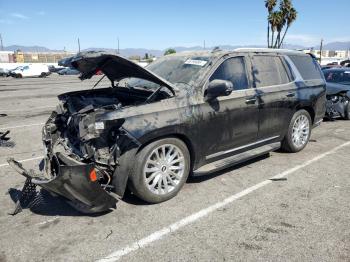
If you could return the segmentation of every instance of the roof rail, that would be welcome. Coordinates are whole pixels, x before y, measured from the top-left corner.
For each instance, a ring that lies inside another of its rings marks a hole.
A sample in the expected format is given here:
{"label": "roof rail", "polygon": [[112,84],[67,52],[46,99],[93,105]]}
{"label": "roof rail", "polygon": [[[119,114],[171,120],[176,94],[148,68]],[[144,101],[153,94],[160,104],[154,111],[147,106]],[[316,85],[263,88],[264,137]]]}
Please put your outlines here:
{"label": "roof rail", "polygon": [[292,53],[290,52],[297,53],[302,53],[304,52],[295,50],[287,49],[282,49],[264,48],[237,48],[233,50],[235,51],[246,52],[259,52],[270,53],[274,52],[285,53]]}

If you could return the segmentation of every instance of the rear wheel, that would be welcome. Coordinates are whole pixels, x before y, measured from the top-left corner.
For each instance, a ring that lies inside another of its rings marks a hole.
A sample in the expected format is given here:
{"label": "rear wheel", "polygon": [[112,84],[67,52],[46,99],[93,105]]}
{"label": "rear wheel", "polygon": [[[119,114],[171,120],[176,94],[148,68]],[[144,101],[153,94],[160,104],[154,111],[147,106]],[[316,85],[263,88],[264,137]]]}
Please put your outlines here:
{"label": "rear wheel", "polygon": [[282,149],[288,152],[292,153],[301,151],[307,144],[309,140],[311,133],[311,123],[312,123],[310,115],[306,110],[298,110],[293,116],[289,125],[288,131],[282,143]]}
{"label": "rear wheel", "polygon": [[44,78],[45,77],[48,75],[44,72],[43,71],[40,75],[40,77]]}
{"label": "rear wheel", "polygon": [[22,74],[16,74],[16,76],[14,77],[18,78],[22,78],[23,77]]}
{"label": "rear wheel", "polygon": [[138,197],[147,202],[152,203],[159,203],[170,199],[178,193],[186,181],[190,170],[190,159],[189,152],[185,144],[181,140],[174,138],[164,138],[151,143],[142,149],[138,154],[136,158],[136,164],[132,170],[131,183],[131,189]]}

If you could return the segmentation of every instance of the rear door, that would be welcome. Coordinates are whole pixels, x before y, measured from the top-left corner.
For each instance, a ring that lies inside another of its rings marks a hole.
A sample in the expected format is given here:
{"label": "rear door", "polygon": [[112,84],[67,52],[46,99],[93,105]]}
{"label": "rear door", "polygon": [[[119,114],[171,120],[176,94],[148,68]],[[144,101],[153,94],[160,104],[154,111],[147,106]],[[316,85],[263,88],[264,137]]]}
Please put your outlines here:
{"label": "rear door", "polygon": [[293,81],[293,77],[283,56],[272,55],[268,54],[252,55],[253,72],[253,76],[255,88],[259,96],[259,129],[258,140],[269,139],[273,140],[281,138],[285,134],[294,111],[296,101],[297,91],[296,85]]}

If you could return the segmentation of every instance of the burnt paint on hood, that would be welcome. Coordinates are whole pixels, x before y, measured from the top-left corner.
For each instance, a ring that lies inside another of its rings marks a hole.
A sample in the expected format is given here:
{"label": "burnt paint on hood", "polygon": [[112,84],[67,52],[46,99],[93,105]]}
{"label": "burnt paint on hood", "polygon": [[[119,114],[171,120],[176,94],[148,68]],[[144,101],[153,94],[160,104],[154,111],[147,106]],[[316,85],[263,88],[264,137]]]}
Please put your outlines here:
{"label": "burnt paint on hood", "polygon": [[81,72],[80,78],[82,80],[91,78],[98,70],[101,70],[112,82],[120,80],[124,78],[132,77],[144,79],[166,87],[174,94],[175,94],[173,85],[164,79],[148,70],[127,59],[120,56],[116,54],[100,51],[88,51],[84,52],[80,52],[72,59],[71,63],[74,68]]}

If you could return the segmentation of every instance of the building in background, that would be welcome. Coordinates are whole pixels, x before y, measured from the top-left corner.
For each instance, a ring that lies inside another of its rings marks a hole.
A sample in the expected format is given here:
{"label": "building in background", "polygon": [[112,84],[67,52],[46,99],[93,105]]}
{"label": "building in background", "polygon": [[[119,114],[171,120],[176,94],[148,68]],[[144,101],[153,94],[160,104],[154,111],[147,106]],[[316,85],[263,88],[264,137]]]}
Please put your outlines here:
{"label": "building in background", "polygon": [[57,63],[60,59],[74,55],[76,53],[68,52],[23,52],[19,50],[18,50],[14,52],[10,51],[0,51],[0,63]]}
{"label": "building in background", "polygon": [[14,62],[13,57],[14,52],[10,51],[0,51],[0,63],[12,63]]}

